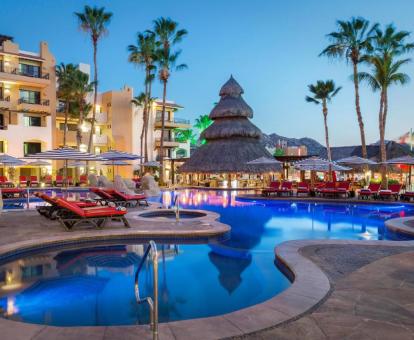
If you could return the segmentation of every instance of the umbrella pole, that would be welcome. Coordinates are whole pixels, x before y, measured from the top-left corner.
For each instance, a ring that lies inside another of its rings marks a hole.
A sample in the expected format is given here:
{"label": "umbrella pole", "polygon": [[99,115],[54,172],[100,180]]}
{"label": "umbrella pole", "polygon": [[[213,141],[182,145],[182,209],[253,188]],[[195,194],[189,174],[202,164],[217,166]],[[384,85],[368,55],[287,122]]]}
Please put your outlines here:
{"label": "umbrella pole", "polygon": [[115,173],[114,168],[115,170],[114,161],[113,159],[112,161],[112,166],[113,180],[114,182],[115,177]]}
{"label": "umbrella pole", "polygon": [[408,181],[410,190],[411,192],[411,184],[412,170],[412,165],[409,165],[409,179]]}
{"label": "umbrella pole", "polygon": [[64,170],[65,182],[65,186],[67,190],[68,184],[68,160],[65,160],[64,163]]}

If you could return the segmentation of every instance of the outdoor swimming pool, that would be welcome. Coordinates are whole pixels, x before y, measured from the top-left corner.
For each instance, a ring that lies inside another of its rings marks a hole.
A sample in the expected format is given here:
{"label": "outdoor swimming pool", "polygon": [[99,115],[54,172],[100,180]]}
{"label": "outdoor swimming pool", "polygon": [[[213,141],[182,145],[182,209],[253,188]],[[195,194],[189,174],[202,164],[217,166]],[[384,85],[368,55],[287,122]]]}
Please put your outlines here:
{"label": "outdoor swimming pool", "polygon": [[[289,281],[276,267],[274,261],[274,247],[281,242],[294,239],[385,239],[389,237],[384,229],[384,220],[395,217],[414,215],[414,207],[395,204],[361,204],[315,203],[284,201],[237,201],[235,192],[222,192],[185,190],[180,192],[180,203],[184,208],[210,210],[221,214],[221,221],[232,226],[231,238],[223,243],[204,245],[174,244],[158,244],[160,260],[159,265],[159,313],[161,322],[211,316],[230,312],[262,302],[289,287]],[[0,312],[5,317],[26,322],[61,326],[122,325],[148,322],[147,306],[137,306],[134,295],[134,274],[145,247],[139,244],[121,244],[73,249],[63,249],[40,253],[0,265]],[[142,297],[152,293],[151,267],[148,263],[142,273],[140,285]],[[173,201],[173,193],[164,191],[162,200],[168,207]]]}

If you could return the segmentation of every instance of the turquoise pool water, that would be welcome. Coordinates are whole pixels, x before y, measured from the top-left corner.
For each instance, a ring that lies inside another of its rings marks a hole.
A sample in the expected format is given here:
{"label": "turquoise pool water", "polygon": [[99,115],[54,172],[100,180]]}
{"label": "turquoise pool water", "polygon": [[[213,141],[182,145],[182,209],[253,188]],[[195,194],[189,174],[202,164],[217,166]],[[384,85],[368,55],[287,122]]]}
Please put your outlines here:
{"label": "turquoise pool water", "polygon": [[[159,270],[160,322],[211,316],[226,313],[262,302],[281,292],[290,285],[289,281],[276,267],[274,261],[274,247],[281,242],[294,239],[386,239],[392,237],[384,231],[384,221],[389,218],[414,215],[414,209],[407,205],[351,204],[261,201],[255,202],[236,200],[236,192],[218,192],[185,190],[180,192],[180,203],[184,208],[213,210],[221,215],[221,221],[232,226],[231,238],[221,243],[203,245],[158,243],[160,255]],[[7,263],[0,264],[0,312],[4,317],[27,322],[60,326],[123,325],[148,322],[148,311],[146,306],[136,306],[134,295],[134,274],[145,248],[138,244],[100,245],[74,249],[58,249],[44,253],[38,253]],[[152,268],[149,264],[144,266],[140,284],[142,297],[151,294],[152,286],[151,278]],[[164,192],[162,200],[167,207],[174,199],[172,192]]]}

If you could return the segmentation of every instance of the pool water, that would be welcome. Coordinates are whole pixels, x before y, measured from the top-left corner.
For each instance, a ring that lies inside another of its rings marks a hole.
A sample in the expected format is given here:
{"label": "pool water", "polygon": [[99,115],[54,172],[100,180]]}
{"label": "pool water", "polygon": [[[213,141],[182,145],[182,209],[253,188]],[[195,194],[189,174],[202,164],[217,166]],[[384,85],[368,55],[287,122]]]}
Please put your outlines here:
{"label": "pool water", "polygon": [[[390,237],[384,229],[384,221],[389,218],[414,215],[414,209],[410,206],[395,204],[327,204],[285,201],[237,201],[235,192],[221,192],[186,190],[179,192],[181,206],[185,208],[210,210],[221,214],[220,220],[232,226],[231,239],[218,243],[197,245],[158,243],[159,255],[159,317],[161,322],[211,316],[230,312],[265,301],[289,287],[290,282],[277,268],[274,262],[274,247],[284,241],[295,239],[386,239]],[[91,246],[74,249],[59,249],[45,253],[35,253],[30,256],[0,265],[0,313],[7,318],[33,323],[62,326],[121,325],[148,323],[148,311],[146,305],[136,305],[134,294],[134,278],[135,270],[145,250],[144,244],[126,244]],[[152,269],[150,263],[144,265],[140,280],[141,296],[151,295],[152,289]],[[161,201],[168,207],[174,199],[174,193],[164,192]]]}

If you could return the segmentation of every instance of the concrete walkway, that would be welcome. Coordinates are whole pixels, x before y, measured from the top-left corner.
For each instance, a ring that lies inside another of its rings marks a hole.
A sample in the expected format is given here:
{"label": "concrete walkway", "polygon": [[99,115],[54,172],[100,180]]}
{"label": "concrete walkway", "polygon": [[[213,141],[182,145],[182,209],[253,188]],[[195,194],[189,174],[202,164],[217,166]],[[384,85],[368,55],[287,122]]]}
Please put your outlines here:
{"label": "concrete walkway", "polygon": [[301,249],[301,253],[320,266],[329,278],[332,288],[330,296],[312,312],[296,320],[288,322],[271,329],[243,337],[249,339],[305,339],[309,340],[330,339],[379,339],[390,340],[394,339],[403,340],[414,339],[414,247],[389,247],[357,245],[330,245],[326,246],[322,245],[311,246]]}

